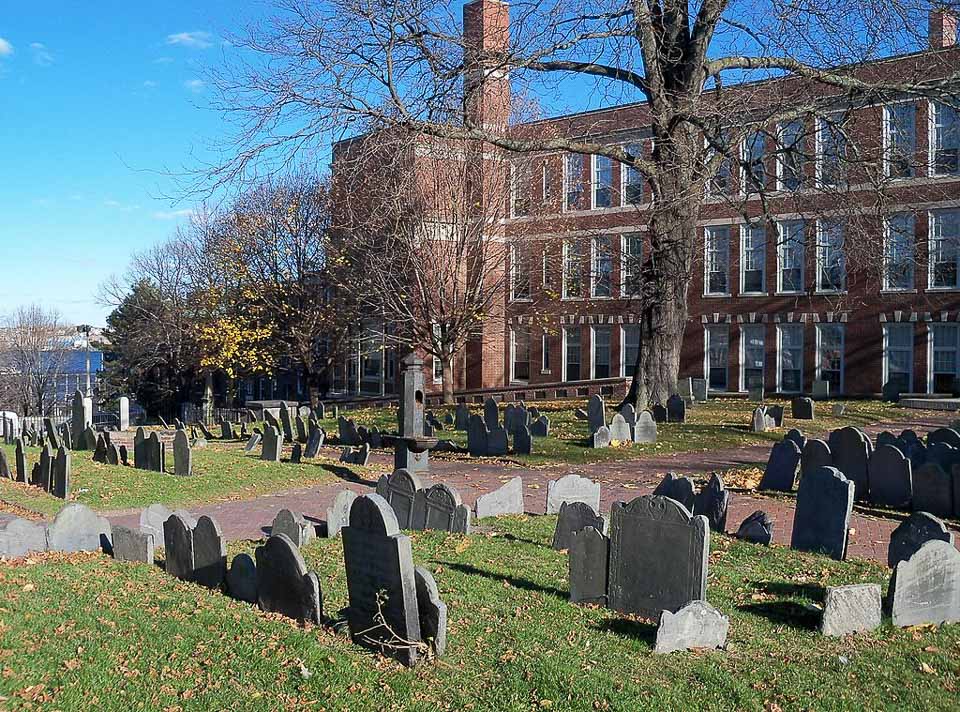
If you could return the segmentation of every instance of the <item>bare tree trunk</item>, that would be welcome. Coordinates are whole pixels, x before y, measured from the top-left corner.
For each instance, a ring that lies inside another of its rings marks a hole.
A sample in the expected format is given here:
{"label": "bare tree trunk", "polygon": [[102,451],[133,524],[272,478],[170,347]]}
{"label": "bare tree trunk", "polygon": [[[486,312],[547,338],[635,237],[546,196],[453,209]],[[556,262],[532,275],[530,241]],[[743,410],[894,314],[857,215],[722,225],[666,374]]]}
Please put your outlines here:
{"label": "bare tree trunk", "polygon": [[454,394],[454,371],[453,362],[454,358],[453,354],[449,354],[443,359],[442,368],[442,397],[444,405],[451,405],[455,403]]}

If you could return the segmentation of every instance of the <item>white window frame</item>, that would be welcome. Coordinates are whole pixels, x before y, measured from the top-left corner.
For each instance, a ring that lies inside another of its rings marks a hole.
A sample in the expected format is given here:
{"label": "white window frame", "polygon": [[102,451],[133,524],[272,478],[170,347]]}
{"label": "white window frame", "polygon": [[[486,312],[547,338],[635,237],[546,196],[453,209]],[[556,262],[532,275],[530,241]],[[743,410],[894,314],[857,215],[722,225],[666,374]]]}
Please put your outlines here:
{"label": "white window frame", "polygon": [[[884,241],[882,287],[883,292],[914,292],[916,285],[916,217],[910,213],[898,213],[884,218]],[[889,272],[893,230],[892,225],[893,220],[904,217],[909,218],[911,224],[910,239],[911,254],[910,259],[910,282],[908,286],[892,286],[889,280]]]}
{"label": "white window frame", "polygon": [[[516,329],[510,327],[510,382],[524,384],[529,383],[529,377],[526,379],[518,379],[515,374],[516,358]],[[529,331],[528,333],[528,366],[530,356]]]}
{"label": "white window frame", "polygon": [[[730,244],[732,237],[732,225],[713,225],[704,228],[704,268],[703,297],[727,297],[731,296],[730,273]],[[726,290],[722,292],[714,292],[710,291],[710,282],[709,278],[710,272],[711,237],[714,231],[726,230],[725,264],[726,274]]]}
{"label": "white window frame", "polygon": [[[807,223],[802,220],[785,220],[776,222],[777,234],[776,257],[776,291],[777,295],[796,294],[803,294],[805,290],[805,276],[807,240]],[[784,227],[787,225],[795,225],[799,226],[802,239],[800,246],[800,278],[799,290],[785,290],[783,283],[783,265],[784,249],[787,244]]]}
{"label": "white window frame", "polygon": [[749,391],[749,387],[746,381],[746,369],[747,337],[750,332],[757,331],[762,335],[763,347],[763,356],[762,375],[764,386],[766,382],[766,369],[767,365],[766,356],[766,324],[743,324],[740,329],[739,368],[739,383],[741,392]]}
{"label": "white window frame", "polygon": [[[584,284],[583,273],[582,254],[579,249],[580,243],[573,239],[563,240],[562,247],[561,284],[561,300],[580,300],[584,298],[584,287],[590,288],[590,283]],[[579,271],[579,278],[580,294],[571,296],[567,291],[568,259],[570,250],[575,247],[578,259],[576,264]]]}
{"label": "white window frame", "polygon": [[[816,150],[815,154],[816,162],[816,173],[817,185],[821,188],[841,188],[847,183],[841,175],[840,182],[828,184],[824,183],[824,136],[828,131],[832,132],[834,126],[838,125],[844,116],[843,112],[837,112],[827,116],[816,117]],[[849,140],[845,134],[841,134],[844,141],[844,155],[849,149]],[[843,156],[839,156],[839,169],[842,173],[844,160]]]}
{"label": "white window frame", "polygon": [[[805,357],[804,359],[805,330],[803,323],[782,323],[777,325],[776,332],[776,376],[777,392],[782,393],[803,393]],[[796,390],[785,390],[783,383],[783,354],[784,350],[783,345],[783,335],[785,330],[795,330],[800,332],[800,349],[799,388]]]}
{"label": "white window frame", "polygon": [[551,373],[551,363],[549,345],[549,336],[547,332],[543,330],[541,337],[541,374],[547,374]]}
{"label": "white window frame", "polygon": [[612,325],[599,324],[590,326],[590,380],[599,380],[596,371],[596,351],[597,341],[596,337],[598,329],[606,329],[609,335],[608,348],[608,365],[610,373],[606,378],[608,379],[614,377],[612,340],[613,332]]}
{"label": "white window frame", "polygon": [[[731,382],[730,363],[730,329],[729,324],[722,323],[704,324],[704,347],[703,376],[707,383],[707,387],[710,392],[721,393],[730,392]],[[713,389],[710,385],[710,350],[712,337],[711,336],[714,330],[724,330],[726,334],[727,348],[727,357],[725,366],[726,376],[726,389],[722,390]]]}
{"label": "white window frame", "polygon": [[[622,298],[635,298],[641,295],[639,292],[629,292],[628,280],[634,277],[633,271],[642,263],[643,257],[643,233],[638,232],[622,233],[621,238],[620,283],[620,294]],[[633,238],[639,243],[639,253],[632,256],[628,250],[628,245]]]}
{"label": "white window frame", "polygon": [[[897,330],[909,331],[910,337],[910,344],[908,364],[908,381],[909,387],[907,392],[912,391],[914,375],[915,341],[915,334],[914,325],[911,321],[904,323],[889,323],[883,324],[883,345],[882,368],[882,379],[881,384],[884,385],[888,383],[890,379],[890,361],[889,357],[890,353],[890,336],[892,331]],[[904,349],[898,348],[898,351]],[[932,353],[932,348],[929,353]]]}
{"label": "white window frame", "polygon": [[913,109],[914,114],[913,121],[913,157],[917,153],[919,146],[919,139],[917,117],[917,105],[912,99],[889,103],[883,107],[882,120],[883,162],[885,176],[894,180],[904,180],[915,177],[919,171],[912,161],[910,167],[911,173],[907,176],[893,176],[891,159],[893,146],[891,129],[894,125],[891,118],[894,107],[909,106]]}
{"label": "white window frame", "polygon": [[[841,294],[846,292],[847,286],[846,237],[846,225],[839,219],[817,219],[816,224],[815,270],[815,290],[817,294]],[[832,250],[834,246],[824,241],[824,237],[827,233],[826,228],[828,223],[836,223],[840,227],[841,243],[839,250],[841,255],[842,277],[842,284],[838,287],[833,286],[825,287],[821,282],[821,271],[824,246],[828,246]]]}
{"label": "white window frame", "polygon": [[[627,188],[629,175],[632,169],[627,163],[620,163],[620,206],[624,207],[644,205],[647,201],[646,194],[646,187],[642,175],[640,176],[641,196],[641,201],[634,203],[627,200]],[[643,141],[634,143],[629,143],[624,146],[625,150],[632,153],[636,150],[639,150],[641,156],[645,154]]]}
{"label": "white window frame", "polygon": [[[931,100],[928,104],[928,153],[929,175],[933,177],[948,177],[960,175],[960,160],[958,160],[958,173],[942,173],[937,171],[936,159],[937,145],[937,141],[939,133],[937,126],[939,119],[939,113],[938,106],[944,103],[939,101]],[[960,112],[960,108],[955,110]],[[960,121],[960,115],[957,120]]]}
{"label": "white window frame", "polygon": [[816,348],[815,355],[815,380],[821,380],[822,366],[821,345],[822,347],[822,334],[825,329],[835,329],[839,331],[840,335],[840,386],[839,393],[830,392],[830,396],[834,397],[845,393],[845,382],[846,356],[845,352],[846,332],[845,324],[835,322],[830,323],[820,323],[815,325]]}
{"label": "white window frame", "polygon": [[[768,135],[760,129],[755,129],[748,132],[741,142],[741,165],[740,176],[741,192],[750,195],[757,195],[766,190],[770,176],[767,171]],[[748,180],[749,168],[752,163],[752,158],[750,154],[750,139],[758,136],[762,143],[761,164],[763,176],[759,192],[752,182]]]}
{"label": "white window frame", "polygon": [[570,334],[572,330],[577,341],[580,358],[578,364],[580,373],[578,375],[577,382],[583,380],[582,346],[580,330],[577,326],[571,325],[566,325],[561,327],[561,362],[562,382],[569,382],[568,365],[568,346]]}
{"label": "white window frame", "polygon": [[[767,226],[762,223],[756,222],[751,224],[744,223],[739,226],[740,242],[739,281],[739,288],[741,296],[767,296],[767,247],[768,243]],[[763,231],[764,247],[762,254],[763,264],[761,271],[761,287],[759,291],[746,291],[745,282],[748,250],[746,246],[747,238],[755,227]]]}
{"label": "white window frame", "polygon": [[781,122],[777,127],[776,186],[778,191],[791,192],[802,190],[805,176],[803,174],[803,162],[801,165],[800,185],[795,188],[790,188],[786,187],[783,181],[785,173],[785,168],[784,157],[786,153],[786,147],[783,141],[784,132],[783,131],[784,127],[790,124],[796,123],[800,125],[800,134],[799,147],[802,155],[804,136],[806,125],[804,119],[793,119],[795,120]]}
{"label": "white window frame", "polygon": [[582,206],[571,206],[569,202],[569,198],[572,176],[570,175],[571,167],[571,161],[578,160],[579,175],[577,180],[581,181],[579,192],[579,201],[582,202],[583,191],[585,187],[582,183],[583,179],[583,155],[576,153],[565,153],[563,160],[563,212],[575,212],[578,210],[582,210]]}
{"label": "white window frame", "polygon": [[[640,324],[623,324],[620,328],[620,378],[627,378],[627,372],[626,370],[628,362],[626,357],[627,333],[627,329],[636,329],[638,334],[638,347],[639,349]],[[633,368],[633,363],[630,361],[630,367]]]}
{"label": "white window frame", "polygon": [[[590,241],[590,282],[589,286],[591,299],[612,299],[615,295],[615,286],[613,277],[614,261],[614,252],[613,237],[610,235],[596,235]],[[609,261],[609,295],[598,295],[596,291],[599,280],[601,256],[599,246],[600,241],[607,241],[608,247],[606,259]]]}
{"label": "white window frame", "polygon": [[960,290],[960,233],[956,237],[956,247],[957,277],[953,286],[934,286],[935,263],[933,258],[935,250],[935,244],[937,233],[937,217],[946,213],[957,213],[960,223],[960,208],[950,208],[941,210],[931,210],[928,214],[928,261],[927,290],[942,292]]}
{"label": "white window frame", "polygon": [[945,349],[941,346],[937,351],[947,350],[951,350],[955,352],[955,378],[960,377],[960,326],[955,323],[949,323],[929,324],[927,332],[927,394],[934,394],[934,371],[935,359],[934,332],[939,329],[950,329],[954,331],[955,339],[953,349]]}
{"label": "white window frame", "polygon": [[[595,154],[591,154],[591,210],[606,209],[616,207],[614,199],[615,192],[614,169],[614,160],[608,157]],[[597,201],[598,192],[601,188],[600,177],[600,171],[601,159],[609,162],[610,181],[608,186],[609,190],[609,206],[598,206]]]}

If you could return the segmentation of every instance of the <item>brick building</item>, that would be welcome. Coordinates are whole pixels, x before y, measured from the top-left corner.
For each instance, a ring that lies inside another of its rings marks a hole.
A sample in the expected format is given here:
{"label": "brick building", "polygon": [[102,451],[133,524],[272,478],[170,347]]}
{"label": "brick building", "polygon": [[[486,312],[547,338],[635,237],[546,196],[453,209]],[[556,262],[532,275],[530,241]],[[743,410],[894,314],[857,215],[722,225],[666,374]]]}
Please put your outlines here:
{"label": "brick building", "polygon": [[[894,100],[831,98],[822,86],[796,79],[773,79],[728,90],[725,101],[743,111],[818,92],[815,112],[740,134],[708,187],[697,227],[701,238],[688,297],[689,312],[679,375],[707,378],[713,391],[738,393],[762,382],[768,393],[812,392],[814,380],[830,381],[833,394],[878,395],[886,389],[916,393],[952,392],[960,370],[960,113],[957,102],[905,96]],[[501,227],[511,246],[503,318],[489,321],[458,362],[457,386],[460,390],[513,388],[546,394],[579,394],[602,385],[618,390],[629,377],[638,347],[636,276],[647,247],[648,185],[629,168],[605,157],[552,153],[517,158],[511,178],[513,193]],[[621,144],[648,156],[652,140],[646,106],[640,103],[574,114],[511,127],[515,130]],[[848,68],[851,74],[876,78],[930,76],[960,62],[955,18],[943,10],[930,15],[930,49]],[[509,32],[509,5],[495,0],[476,0],[464,8],[464,36],[488,51]],[[508,76],[484,74],[481,97],[469,107],[486,123],[506,124],[510,105]]]}

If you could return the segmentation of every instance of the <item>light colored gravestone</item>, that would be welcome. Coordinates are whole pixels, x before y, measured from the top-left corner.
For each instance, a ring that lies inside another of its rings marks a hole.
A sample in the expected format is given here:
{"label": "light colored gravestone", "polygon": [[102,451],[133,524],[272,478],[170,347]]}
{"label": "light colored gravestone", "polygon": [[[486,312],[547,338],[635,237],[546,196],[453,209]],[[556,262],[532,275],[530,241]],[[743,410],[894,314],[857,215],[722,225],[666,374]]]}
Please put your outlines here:
{"label": "light colored gravestone", "polygon": [[871,502],[885,506],[898,507],[908,507],[912,497],[912,469],[910,460],[894,445],[878,445],[869,459],[869,488]]}
{"label": "light colored gravestone", "polygon": [[855,501],[867,501],[869,497],[868,465],[871,447],[869,441],[861,431],[852,427],[846,427],[831,433],[829,440],[830,448],[833,458],[833,466],[840,470],[848,480],[855,484]]}
{"label": "light colored gravestone", "polygon": [[405,470],[401,469],[395,471],[388,476],[381,477],[377,486],[377,492],[392,508],[401,529],[412,529],[414,524],[414,508],[417,492],[424,488],[418,476]]}
{"label": "light colored gravestone", "polygon": [[[347,613],[351,634],[355,643],[378,650],[408,666],[417,663],[418,651],[413,644],[421,640],[416,583],[410,539],[401,533],[394,511],[381,496],[374,494],[358,497],[351,507],[349,525],[341,531],[349,601]],[[407,642],[398,646],[397,640]]]}
{"label": "light colored gravestone", "polygon": [[548,437],[550,432],[550,421],[547,415],[541,415],[532,421],[530,427],[530,432],[533,437]]}
{"label": "light colored gravestone", "polygon": [[604,399],[599,395],[595,394],[588,399],[587,410],[587,415],[588,425],[590,433],[594,433],[602,427],[607,426],[607,422]]}
{"label": "light colored gravestone", "polygon": [[590,437],[590,446],[594,449],[602,449],[610,446],[612,442],[611,431],[605,426],[600,426]]}
{"label": "light colored gravestone", "polygon": [[51,476],[52,478],[50,491],[53,496],[63,499],[67,499],[70,493],[71,487],[71,470],[72,466],[70,454],[65,447],[61,447],[58,451],[57,455],[52,464]]}
{"label": "light colored gravestone", "polygon": [[125,396],[121,396],[119,399],[119,428],[120,432],[125,432],[129,430],[130,424],[130,419],[129,415],[130,407],[130,403],[129,398]]}
{"label": "light colored gravestone", "polygon": [[833,462],[832,454],[829,446],[825,441],[818,439],[811,438],[806,440],[806,444],[802,447],[800,474],[801,479],[809,473],[819,469],[819,468],[832,466]]}
{"label": "light colored gravestone", "polygon": [[610,437],[611,442],[620,443],[628,442],[632,444],[633,440],[631,427],[621,413],[616,413],[611,420],[609,427]]}
{"label": "light colored gravestone", "polygon": [[264,427],[262,452],[260,460],[274,462],[279,462],[281,457],[283,442],[283,437],[275,427],[268,425]]}
{"label": "light colored gravestone", "polygon": [[673,423],[684,423],[686,414],[686,403],[679,395],[675,394],[668,398],[666,405],[666,409],[667,421]]}
{"label": "light colored gravestone", "polygon": [[568,559],[571,603],[588,603],[605,605],[607,601],[609,551],[609,539],[600,531],[593,527],[587,527],[576,532],[570,537]]}
{"label": "light colored gravestone", "polygon": [[824,553],[839,561],[846,558],[849,523],[853,505],[854,485],[837,468],[825,467],[809,474],[801,480],[798,491],[791,542],[791,547],[795,549]]}
{"label": "light colored gravestone", "polygon": [[430,647],[433,656],[442,656],[446,650],[447,609],[446,605],[440,598],[438,589],[434,577],[427,569],[418,566],[414,568],[421,640]]}
{"label": "light colored gravestone", "polygon": [[13,558],[19,558],[35,552],[42,552],[47,550],[47,526],[43,524],[16,517],[0,525],[0,555]]}
{"label": "light colored gravestone", "polygon": [[758,486],[759,491],[769,490],[791,492],[800,470],[801,460],[801,450],[794,441],[785,439],[773,446],[764,474]]}
{"label": "light colored gravestone", "polygon": [[939,517],[949,517],[953,515],[953,484],[952,477],[938,464],[929,462],[915,469],[912,474],[912,510],[917,511],[924,511]]}
{"label": "light colored gravestone", "polygon": [[652,494],[655,496],[667,497],[681,504],[689,511],[693,510],[695,499],[695,485],[693,481],[690,477],[678,476],[672,472],[667,474],[661,482],[654,490]]}
{"label": "light colored gravestone", "polygon": [[548,485],[546,505],[546,514],[558,514],[563,503],[583,502],[588,505],[595,511],[600,511],[600,485],[587,478],[574,474],[569,474],[555,481],[549,481]]}
{"label": "light colored gravestone", "polygon": [[320,449],[323,445],[325,440],[325,431],[318,426],[312,426],[310,432],[304,454],[304,458],[311,459],[316,458]]}
{"label": "light colored gravestone", "polygon": [[797,397],[791,401],[792,418],[799,420],[815,420],[815,410],[813,400],[809,398]]}
{"label": "light colored gravestone", "polygon": [[648,444],[657,442],[657,425],[652,413],[645,409],[638,414],[633,437],[634,443]]}
{"label": "light colored gravestone", "polygon": [[712,531],[725,532],[730,493],[725,488],[721,478],[717,473],[712,474],[708,483],[695,497],[693,505],[693,514],[706,516]]}
{"label": "light colored gravestone", "polygon": [[415,499],[411,528],[417,530],[425,529],[446,531],[454,533],[469,534],[471,527],[471,510],[464,505],[458,492],[442,482],[425,489],[418,490]]}
{"label": "light colored gravestone", "polygon": [[489,397],[484,401],[483,408],[483,421],[488,430],[492,430],[496,428],[500,427],[498,408],[496,401]]}
{"label": "light colored gravestone", "polygon": [[319,580],[315,573],[309,571],[297,547],[284,534],[270,536],[265,543],[255,549],[258,604],[263,611],[278,613],[301,622],[320,623],[322,618],[322,595]]}
{"label": "light colored gravestone", "polygon": [[747,517],[741,524],[737,533],[737,537],[743,540],[768,546],[772,543],[773,537],[773,521],[767,513],[761,510],[757,510]]}
{"label": "light colored gravestone", "polygon": [[112,542],[113,556],[116,560],[154,564],[154,551],[155,541],[152,534],[146,533],[138,530],[120,526],[112,526]]}
{"label": "light colored gravestone", "polygon": [[820,629],[821,634],[828,636],[838,636],[871,631],[879,627],[881,623],[881,593],[880,586],[876,584],[861,584],[833,587],[827,587]]}
{"label": "light colored gravestone", "polygon": [[236,599],[250,603],[257,603],[257,576],[256,565],[252,557],[246,553],[241,553],[234,557],[226,577],[228,594]]}
{"label": "light colored gravestone", "polygon": [[139,522],[139,528],[141,532],[151,534],[155,543],[164,542],[164,524],[173,512],[161,504],[152,504],[141,511]]}
{"label": "light colored gravestone", "polygon": [[459,431],[464,431],[468,429],[470,418],[470,413],[468,407],[463,403],[459,403],[456,407],[454,419],[454,428]]}
{"label": "light colored gravestone", "polygon": [[350,508],[357,497],[355,493],[349,490],[342,490],[336,497],[331,507],[327,509],[327,516],[326,521],[328,538],[334,538],[339,534],[342,528],[348,525]]}
{"label": "light colored gravestone", "polygon": [[705,599],[710,537],[709,525],[705,517],[691,515],[685,507],[672,499],[645,494],[626,504],[617,501],[611,509],[610,537],[609,606],[618,611],[652,617],[665,610],[675,613],[690,602]]}
{"label": "light colored gravestone", "polygon": [[285,534],[299,549],[315,538],[316,533],[313,525],[305,519],[301,513],[294,513],[287,509],[282,509],[275,517],[271,526],[271,535],[278,534]]}
{"label": "light colored gravestone", "polygon": [[217,522],[208,516],[200,516],[193,530],[194,572],[193,580],[197,583],[208,588],[218,589],[225,581],[227,564],[225,539]]}
{"label": "light colored gravestone", "polygon": [[706,402],[708,399],[708,383],[707,379],[701,378],[693,378],[690,380],[691,386],[691,394],[693,399],[697,402]]}
{"label": "light colored gravestone", "polygon": [[960,621],[960,552],[951,544],[938,540],[932,540],[923,544],[911,558],[898,564],[891,578],[888,593],[888,598],[894,625],[901,627],[928,624],[936,625]]}
{"label": "light colored gravestone", "polygon": [[529,428],[525,425],[521,425],[514,430],[514,450],[515,454],[523,454],[528,455],[533,453],[533,439]]}
{"label": "light colored gravestone", "polygon": [[565,503],[561,507],[552,542],[552,549],[559,551],[569,549],[572,538],[574,534],[588,527],[592,527],[601,532],[605,532],[606,528],[604,518],[596,513],[589,505],[581,502]]}
{"label": "light colored gravestone", "polygon": [[845,413],[845,405],[841,403],[834,403],[832,406],[832,415],[837,418],[842,417]]}
{"label": "light colored gravestone", "polygon": [[767,418],[765,408],[759,407],[753,410],[751,425],[751,432],[756,433],[764,433],[767,429]]}
{"label": "light colored gravestone", "polygon": [[248,440],[244,448],[244,452],[248,453],[253,451],[260,443],[262,438],[259,433],[253,433]]}
{"label": "light colored gravestone", "polygon": [[477,498],[475,507],[477,518],[494,517],[503,515],[524,514],[523,493],[523,485],[521,477],[515,477],[496,490]]}
{"label": "light colored gravestone", "polygon": [[194,522],[180,514],[174,512],[163,524],[163,534],[165,561],[165,568],[168,574],[185,581],[192,581],[194,574],[194,545],[193,530]]}
{"label": "light colored gravestone", "polygon": [[177,430],[174,436],[173,443],[174,465],[174,475],[181,476],[187,477],[192,475],[192,454],[190,445],[187,434],[184,430]]}
{"label": "light colored gravestone", "polygon": [[888,547],[887,564],[892,570],[902,561],[906,561],[916,553],[922,545],[931,540],[939,540],[954,545],[954,534],[948,530],[942,521],[927,512],[914,512],[901,523],[891,534],[890,541]]}
{"label": "light colored gravestone", "polygon": [[280,418],[280,423],[282,427],[282,434],[285,441],[292,442],[295,438],[295,437],[292,427],[290,409],[286,402],[281,401],[279,414]]}
{"label": "light colored gravestone", "polygon": [[79,503],[69,503],[62,508],[52,523],[47,527],[47,550],[67,552],[109,550],[111,533],[111,525],[107,519],[98,515],[94,511]]}
{"label": "light colored gravestone", "polygon": [[665,654],[683,650],[708,650],[725,648],[729,626],[729,620],[704,600],[696,600],[686,605],[675,613],[665,610],[661,613],[654,653]]}

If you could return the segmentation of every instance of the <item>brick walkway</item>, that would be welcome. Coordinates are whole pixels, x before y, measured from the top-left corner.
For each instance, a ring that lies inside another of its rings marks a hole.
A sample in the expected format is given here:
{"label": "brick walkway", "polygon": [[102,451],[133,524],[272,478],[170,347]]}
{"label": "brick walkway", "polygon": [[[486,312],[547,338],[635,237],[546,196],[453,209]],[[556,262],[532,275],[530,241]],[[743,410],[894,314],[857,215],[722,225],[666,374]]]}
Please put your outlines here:
{"label": "brick walkway", "polygon": [[[501,463],[433,460],[430,482],[443,481],[458,489],[465,503],[472,506],[478,496],[496,488],[504,481],[516,476],[524,478],[525,511],[536,514],[545,512],[547,483],[571,472],[585,475],[601,483],[602,509],[607,512],[614,501],[625,501],[650,492],[668,471],[699,477],[712,471],[766,463],[770,447],[764,445],[704,452],[691,452],[641,460],[578,466],[560,465],[531,469]],[[196,515],[206,514],[217,520],[228,539],[255,539],[263,536],[278,511],[287,508],[319,521],[325,519],[326,509],[340,490],[348,488],[360,494],[372,491],[375,481],[346,481],[277,493],[252,499],[188,507]],[[789,545],[795,503],[790,496],[768,497],[745,491],[731,491],[727,530],[734,533],[744,518],[757,509],[768,511],[775,523],[775,542]],[[849,555],[885,562],[889,536],[901,519],[880,517],[856,510],[851,521]],[[912,428],[921,433],[944,424],[950,417],[924,416],[915,420],[869,426],[864,430],[872,435],[882,430]],[[378,453],[373,456],[371,469],[378,474],[390,472],[393,457]],[[137,525],[139,512],[108,513],[111,522],[124,525]]]}

